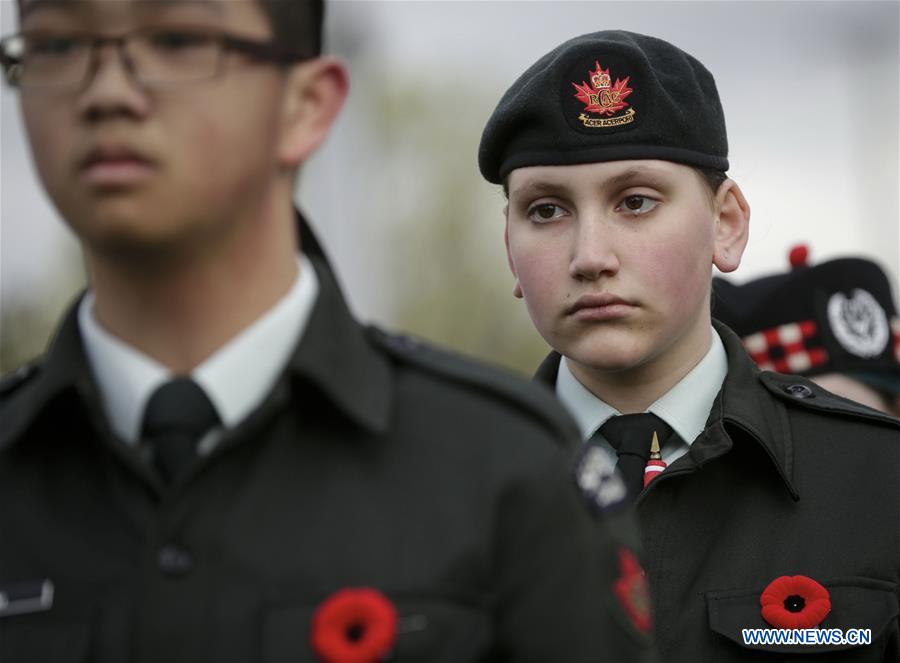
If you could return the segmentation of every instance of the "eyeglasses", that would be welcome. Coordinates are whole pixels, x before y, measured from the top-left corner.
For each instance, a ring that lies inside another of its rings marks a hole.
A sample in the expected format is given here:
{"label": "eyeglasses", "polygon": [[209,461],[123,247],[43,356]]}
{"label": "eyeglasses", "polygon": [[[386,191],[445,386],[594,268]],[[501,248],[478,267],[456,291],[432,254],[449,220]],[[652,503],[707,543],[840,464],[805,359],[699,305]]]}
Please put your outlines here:
{"label": "eyeglasses", "polygon": [[107,44],[114,45],[131,76],[140,84],[151,86],[188,83],[215,78],[222,73],[226,52],[237,52],[263,61],[286,65],[305,60],[310,56],[280,48],[273,43],[254,41],[219,32],[177,27],[153,27],[133,31],[119,36],[98,36],[85,33],[38,31],[23,32],[0,40],[0,59],[7,82],[12,86],[30,89],[49,89],[76,88],[86,83],[98,68],[100,48]]}

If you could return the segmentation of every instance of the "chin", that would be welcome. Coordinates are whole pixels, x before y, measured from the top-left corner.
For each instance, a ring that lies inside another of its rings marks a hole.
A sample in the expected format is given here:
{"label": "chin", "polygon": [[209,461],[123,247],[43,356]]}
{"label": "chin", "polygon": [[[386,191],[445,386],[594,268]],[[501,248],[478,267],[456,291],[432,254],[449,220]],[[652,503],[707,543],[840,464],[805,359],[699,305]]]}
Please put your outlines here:
{"label": "chin", "polygon": [[75,229],[77,233],[88,245],[109,250],[119,247],[123,249],[135,250],[141,247],[151,247],[167,243],[169,233],[148,220],[129,216],[117,216],[105,216],[91,219],[90,223]]}
{"label": "chin", "polygon": [[146,269],[151,264],[168,261],[173,257],[183,252],[182,248],[187,245],[185,229],[163,226],[154,219],[146,219],[138,217],[106,217],[94,221],[90,228],[79,229],[78,233],[81,239],[97,257],[102,257],[112,262]]}
{"label": "chin", "polygon": [[634,357],[610,354],[590,353],[586,355],[575,354],[567,355],[570,359],[590,369],[599,373],[624,373],[639,367],[645,362],[643,357]]}
{"label": "chin", "polygon": [[608,372],[617,372],[626,371],[640,366],[648,361],[649,355],[643,343],[636,339],[633,331],[623,330],[618,333],[602,333],[598,332],[555,346],[563,355],[584,366],[597,371]]}

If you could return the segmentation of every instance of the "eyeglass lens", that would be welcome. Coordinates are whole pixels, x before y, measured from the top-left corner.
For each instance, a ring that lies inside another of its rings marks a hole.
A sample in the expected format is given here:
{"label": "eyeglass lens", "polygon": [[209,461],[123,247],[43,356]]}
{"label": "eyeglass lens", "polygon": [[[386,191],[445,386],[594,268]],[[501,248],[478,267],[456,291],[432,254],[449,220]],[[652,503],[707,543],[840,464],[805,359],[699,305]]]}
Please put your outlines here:
{"label": "eyeglass lens", "polygon": [[23,87],[62,86],[77,85],[89,78],[99,46],[110,43],[117,45],[130,73],[141,83],[173,83],[194,81],[215,76],[218,70],[222,49],[221,40],[211,35],[193,31],[176,29],[156,29],[134,33],[118,39],[99,39],[80,35],[48,34],[21,35],[22,43],[17,45],[19,65],[16,82]]}

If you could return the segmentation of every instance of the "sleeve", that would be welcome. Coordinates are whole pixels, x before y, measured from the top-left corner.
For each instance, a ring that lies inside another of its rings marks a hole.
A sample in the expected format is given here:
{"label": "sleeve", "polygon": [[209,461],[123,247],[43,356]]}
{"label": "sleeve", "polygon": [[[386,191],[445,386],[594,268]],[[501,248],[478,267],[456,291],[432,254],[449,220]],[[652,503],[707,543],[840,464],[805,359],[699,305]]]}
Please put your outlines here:
{"label": "sleeve", "polygon": [[[650,617],[644,577],[631,550],[610,532],[609,522],[589,512],[571,478],[567,453],[559,451],[547,463],[512,482],[503,493],[498,515],[495,565],[498,643],[502,661],[643,661],[651,659]],[[629,528],[634,526],[628,514]]]}

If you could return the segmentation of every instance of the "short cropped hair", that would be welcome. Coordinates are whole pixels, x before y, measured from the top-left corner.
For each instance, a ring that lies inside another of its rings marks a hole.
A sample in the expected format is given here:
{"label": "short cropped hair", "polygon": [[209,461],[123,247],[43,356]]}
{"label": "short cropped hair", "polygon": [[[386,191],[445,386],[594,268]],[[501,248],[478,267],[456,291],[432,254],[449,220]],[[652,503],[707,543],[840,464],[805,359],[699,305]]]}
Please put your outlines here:
{"label": "short cropped hair", "polygon": [[[297,52],[307,57],[315,57],[321,54],[323,45],[324,0],[258,0],[268,19],[273,32],[274,42],[281,48],[290,52]],[[17,0],[17,5],[21,13],[23,0]]]}
{"label": "short cropped hair", "polygon": [[281,48],[291,52],[297,52],[308,57],[314,57],[321,54],[323,45],[324,0],[259,0],[272,28],[275,44]]}

